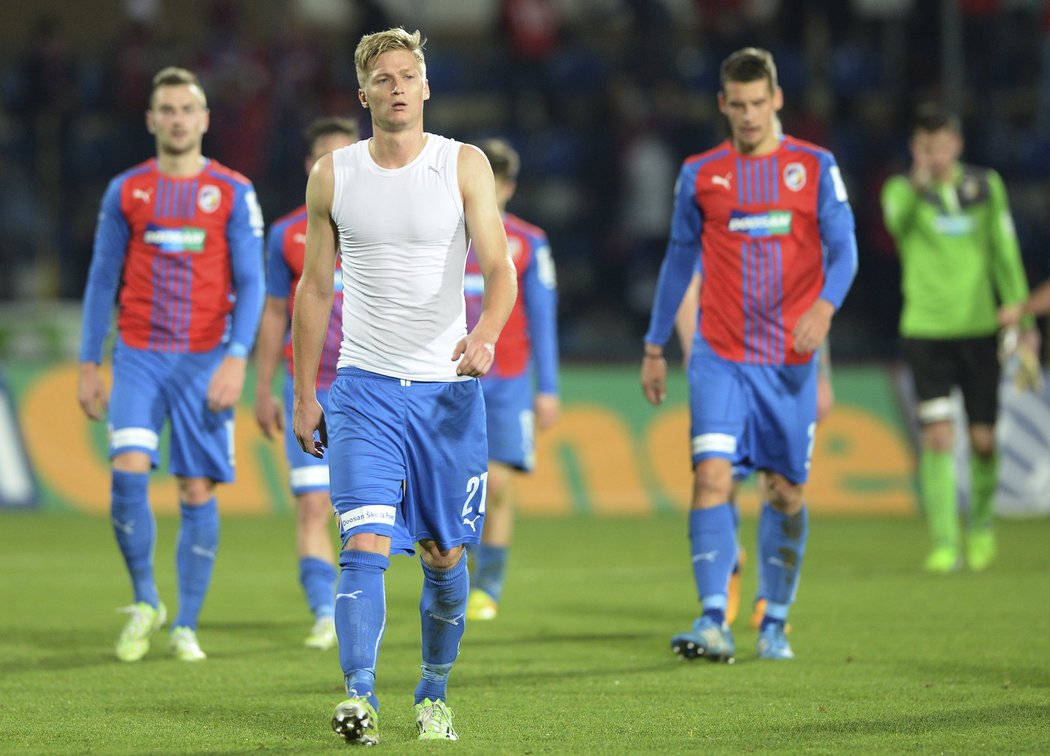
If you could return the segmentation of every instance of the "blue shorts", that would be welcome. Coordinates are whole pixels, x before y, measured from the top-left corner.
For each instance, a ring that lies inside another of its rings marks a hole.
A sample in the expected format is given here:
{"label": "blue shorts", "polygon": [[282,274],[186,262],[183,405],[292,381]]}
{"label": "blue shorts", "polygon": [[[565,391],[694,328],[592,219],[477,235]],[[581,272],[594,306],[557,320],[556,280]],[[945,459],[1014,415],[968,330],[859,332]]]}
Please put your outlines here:
{"label": "blue shorts", "polygon": [[113,355],[113,383],[108,414],[110,458],[127,451],[141,451],[149,454],[153,468],[159,465],[159,438],[166,420],[170,420],[170,472],[179,477],[206,477],[218,482],[231,482],[234,478],[234,434],[232,409],[216,413],[207,408],[207,389],[212,376],[224,357],[226,348],[222,345],[206,353],[164,353],[130,347],[118,338]]}
{"label": "blue shorts", "polygon": [[525,472],[531,472],[534,466],[535,458],[533,394],[531,376],[526,372],[520,376],[512,378],[485,377],[481,379],[487,418],[488,448],[489,459],[518,469]]}
{"label": "blue shorts", "polygon": [[[429,538],[443,549],[479,541],[483,526],[488,473],[485,406],[479,381],[445,382],[405,381],[354,368],[341,368],[329,391],[329,411],[326,415],[332,502],[338,515],[343,543],[353,534],[364,532],[392,537],[392,551],[412,552],[412,544]],[[402,535],[399,526],[403,521],[407,538]]]}
{"label": "blue shorts", "polygon": [[729,459],[734,466],[734,477],[741,479],[757,469],[778,472],[794,484],[806,483],[808,475],[816,425],[817,360],[801,365],[756,365],[739,363],[722,359],[699,336],[695,341],[687,373],[690,388],[691,444],[693,466],[702,459],[717,457]]}
{"label": "blue shorts", "polygon": [[[283,390],[285,421],[284,443],[286,458],[288,463],[290,487],[294,496],[309,492],[329,490],[329,471],[327,459],[320,459],[303,451],[294,434],[293,427],[293,405],[294,397],[292,376],[286,374]],[[317,399],[327,417],[328,411],[328,389],[317,389]]]}

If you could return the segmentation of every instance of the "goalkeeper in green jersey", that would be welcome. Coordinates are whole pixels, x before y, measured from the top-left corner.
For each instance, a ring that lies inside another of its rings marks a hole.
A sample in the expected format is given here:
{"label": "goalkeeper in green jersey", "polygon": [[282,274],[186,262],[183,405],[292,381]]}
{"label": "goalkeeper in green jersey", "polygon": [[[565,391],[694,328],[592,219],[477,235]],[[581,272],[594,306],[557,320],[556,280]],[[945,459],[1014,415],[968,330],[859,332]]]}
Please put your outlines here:
{"label": "goalkeeper in green jersey", "polygon": [[924,567],[930,572],[951,572],[961,567],[962,541],[957,513],[951,392],[954,385],[961,389],[968,421],[970,446],[971,503],[966,548],[967,564],[974,570],[983,570],[994,560],[997,548],[992,521],[998,462],[995,438],[1000,370],[997,339],[1000,311],[1012,311],[1028,298],[1028,287],[1003,183],[996,171],[960,163],[963,139],[957,118],[929,104],[919,110],[909,144],[913,160],[909,174],[891,177],[881,191],[885,225],[895,240],[901,261],[903,302],[900,324],[903,354],[914,376],[921,436],[919,473],[920,491],[933,545]]}

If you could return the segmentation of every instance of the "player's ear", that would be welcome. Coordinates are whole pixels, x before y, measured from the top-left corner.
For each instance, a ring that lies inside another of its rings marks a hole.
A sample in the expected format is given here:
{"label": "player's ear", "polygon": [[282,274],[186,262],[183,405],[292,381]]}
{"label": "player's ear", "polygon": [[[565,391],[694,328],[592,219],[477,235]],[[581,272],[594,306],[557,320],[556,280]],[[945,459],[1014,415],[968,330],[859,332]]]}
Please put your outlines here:
{"label": "player's ear", "polygon": [[368,105],[367,98],[363,89],[359,89],[358,94],[359,100],[363,108],[368,109]]}
{"label": "player's ear", "polygon": [[155,130],[152,109],[147,109],[145,113],[145,118],[147,131],[151,134],[155,134]]}
{"label": "player's ear", "polygon": [[425,79],[423,87],[423,101],[429,100],[430,94],[429,81]]}
{"label": "player's ear", "polygon": [[774,109],[777,113],[782,109],[784,102],[782,89],[777,85],[773,98]]}

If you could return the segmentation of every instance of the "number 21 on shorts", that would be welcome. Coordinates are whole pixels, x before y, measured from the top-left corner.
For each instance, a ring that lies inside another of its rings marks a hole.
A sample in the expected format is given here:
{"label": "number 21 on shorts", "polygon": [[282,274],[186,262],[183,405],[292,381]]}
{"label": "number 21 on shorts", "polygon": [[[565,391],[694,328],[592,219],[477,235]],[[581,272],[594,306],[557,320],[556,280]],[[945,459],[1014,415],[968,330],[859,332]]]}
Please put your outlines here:
{"label": "number 21 on shorts", "polygon": [[[469,525],[476,533],[476,523],[484,513],[487,494],[487,488],[488,470],[478,476],[473,476],[468,480],[466,488],[467,497],[462,510],[462,521],[464,525]],[[476,513],[474,508],[475,500],[481,492]]]}

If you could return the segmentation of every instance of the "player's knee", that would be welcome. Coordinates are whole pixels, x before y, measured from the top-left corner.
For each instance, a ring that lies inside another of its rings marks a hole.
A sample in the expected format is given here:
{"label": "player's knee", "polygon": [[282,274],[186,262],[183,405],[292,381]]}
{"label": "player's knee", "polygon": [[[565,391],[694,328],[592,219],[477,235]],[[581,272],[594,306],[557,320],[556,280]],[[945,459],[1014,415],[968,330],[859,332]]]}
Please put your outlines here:
{"label": "player's knee", "polygon": [[464,550],[463,546],[456,546],[443,551],[434,540],[424,540],[419,542],[421,557],[428,566],[435,569],[444,570],[450,569],[456,566],[462,557]]}
{"label": "player's knee", "polygon": [[694,469],[694,507],[721,503],[729,500],[733,490],[732,469],[728,460],[720,458],[710,458],[698,462]]}
{"label": "player's knee", "polygon": [[971,449],[974,454],[983,458],[989,458],[996,452],[996,445],[995,430],[993,425],[979,425],[971,426],[969,436],[970,434]]}
{"label": "player's knee", "polygon": [[802,485],[793,483],[777,473],[773,473],[768,476],[768,501],[772,507],[788,515],[793,515],[801,511],[804,501],[804,490]]}
{"label": "player's knee", "polygon": [[945,421],[939,421],[924,425],[921,432],[923,448],[935,452],[946,452],[951,451],[954,447],[954,435],[952,423]]}
{"label": "player's knee", "polygon": [[197,477],[193,478],[184,478],[180,477],[178,480],[178,488],[180,501],[191,506],[205,504],[214,496],[215,482],[210,479]]}
{"label": "player's knee", "polygon": [[151,461],[149,455],[144,452],[138,451],[129,451],[116,454],[112,459],[112,469],[124,472],[139,473],[148,473],[151,469]]}

